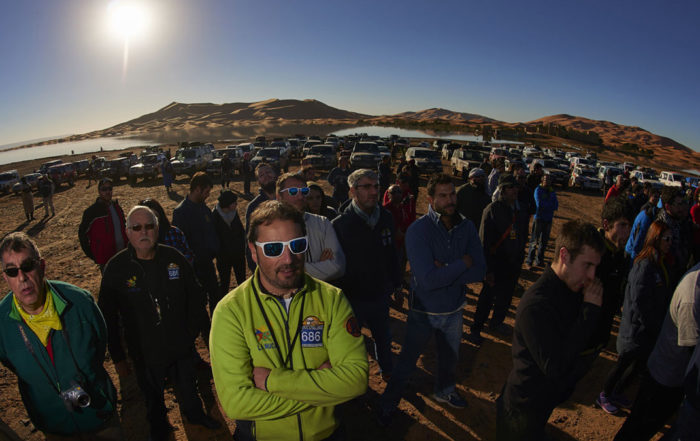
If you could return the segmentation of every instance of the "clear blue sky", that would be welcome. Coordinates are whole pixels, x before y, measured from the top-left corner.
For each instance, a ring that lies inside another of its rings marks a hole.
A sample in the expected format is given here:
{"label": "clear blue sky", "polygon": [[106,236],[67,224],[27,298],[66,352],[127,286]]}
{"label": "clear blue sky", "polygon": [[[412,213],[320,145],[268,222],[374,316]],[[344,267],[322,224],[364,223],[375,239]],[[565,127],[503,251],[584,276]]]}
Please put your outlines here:
{"label": "clear blue sky", "polygon": [[249,102],[272,98],[315,98],[334,107],[371,114],[387,114],[438,107],[484,115],[509,122],[526,121],[553,114],[564,113],[642,127],[700,151],[700,2],[695,0],[637,1],[560,0],[544,1],[476,1],[196,0],[141,0],[151,15],[147,32],[130,40],[127,71],[123,73],[123,40],[107,32],[107,0],[7,0],[0,16],[0,144],[56,135],[79,133],[105,128],[155,110],[173,102]]}

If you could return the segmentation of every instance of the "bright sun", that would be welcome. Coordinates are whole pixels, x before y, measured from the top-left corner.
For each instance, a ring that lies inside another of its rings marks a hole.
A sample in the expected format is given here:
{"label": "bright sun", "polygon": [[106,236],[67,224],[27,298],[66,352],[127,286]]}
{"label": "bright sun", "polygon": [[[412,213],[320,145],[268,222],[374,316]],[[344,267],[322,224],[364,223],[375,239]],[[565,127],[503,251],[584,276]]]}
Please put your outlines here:
{"label": "bright sun", "polygon": [[126,41],[133,41],[133,39],[140,37],[147,31],[149,23],[149,16],[147,8],[142,3],[115,0],[111,2],[108,7],[109,21],[111,31],[118,37]]}

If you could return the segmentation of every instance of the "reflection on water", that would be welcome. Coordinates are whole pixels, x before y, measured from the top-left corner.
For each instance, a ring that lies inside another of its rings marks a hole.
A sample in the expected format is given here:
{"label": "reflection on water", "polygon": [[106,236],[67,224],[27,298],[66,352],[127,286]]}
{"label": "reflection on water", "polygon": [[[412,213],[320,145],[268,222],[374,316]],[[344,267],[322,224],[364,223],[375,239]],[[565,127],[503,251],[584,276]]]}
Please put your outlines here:
{"label": "reflection on water", "polygon": [[[332,133],[339,136],[346,136],[359,133],[365,133],[371,136],[389,137],[391,135],[397,135],[403,138],[441,138],[459,141],[469,141],[482,142],[484,137],[474,135],[446,132],[438,132],[430,131],[426,132],[418,130],[411,130],[393,127],[373,126],[361,126],[342,130]],[[523,144],[520,142],[505,140],[491,140],[491,143],[506,144]]]}

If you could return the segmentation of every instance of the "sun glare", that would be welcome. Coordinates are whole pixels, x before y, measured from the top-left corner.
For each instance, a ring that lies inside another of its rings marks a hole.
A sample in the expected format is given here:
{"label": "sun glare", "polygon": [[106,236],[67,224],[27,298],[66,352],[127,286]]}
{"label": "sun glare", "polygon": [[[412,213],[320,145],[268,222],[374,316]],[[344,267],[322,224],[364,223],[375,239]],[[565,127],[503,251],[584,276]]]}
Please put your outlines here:
{"label": "sun glare", "polygon": [[128,41],[132,41],[136,38],[143,36],[148,29],[149,21],[149,16],[148,11],[144,5],[140,3],[134,2],[112,1],[108,7],[110,29],[116,36]]}

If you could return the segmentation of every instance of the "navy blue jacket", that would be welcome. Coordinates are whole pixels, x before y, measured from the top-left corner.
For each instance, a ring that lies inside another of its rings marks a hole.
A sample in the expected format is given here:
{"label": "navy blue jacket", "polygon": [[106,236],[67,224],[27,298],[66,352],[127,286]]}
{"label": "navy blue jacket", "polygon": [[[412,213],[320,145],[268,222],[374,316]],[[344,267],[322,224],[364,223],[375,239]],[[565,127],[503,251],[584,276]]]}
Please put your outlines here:
{"label": "navy blue jacket", "polygon": [[402,273],[399,269],[397,251],[393,241],[395,232],[393,218],[390,212],[380,207],[380,219],[373,229],[355,212],[351,204],[346,204],[341,210],[341,214],[332,221],[337,236],[346,257],[346,266],[345,275],[340,279],[338,286],[342,288],[351,303],[356,300],[373,300],[389,293],[400,284]]}
{"label": "navy blue jacket", "polygon": [[[428,213],[417,220],[408,228],[406,235],[406,251],[412,269],[411,290],[411,308],[420,311],[432,313],[443,313],[456,311],[461,308],[464,302],[467,284],[482,281],[486,271],[486,264],[480,240],[476,229],[471,221],[456,212],[459,222],[448,231],[435,211],[430,206]],[[472,267],[467,268],[462,258],[466,253],[472,257]],[[441,266],[436,266],[435,261],[440,262]]]}
{"label": "navy blue jacket", "polygon": [[211,211],[204,203],[196,204],[187,197],[173,210],[173,220],[172,224],[179,228],[185,235],[194,255],[195,262],[211,262],[218,252],[220,246],[218,237],[215,229]]}

